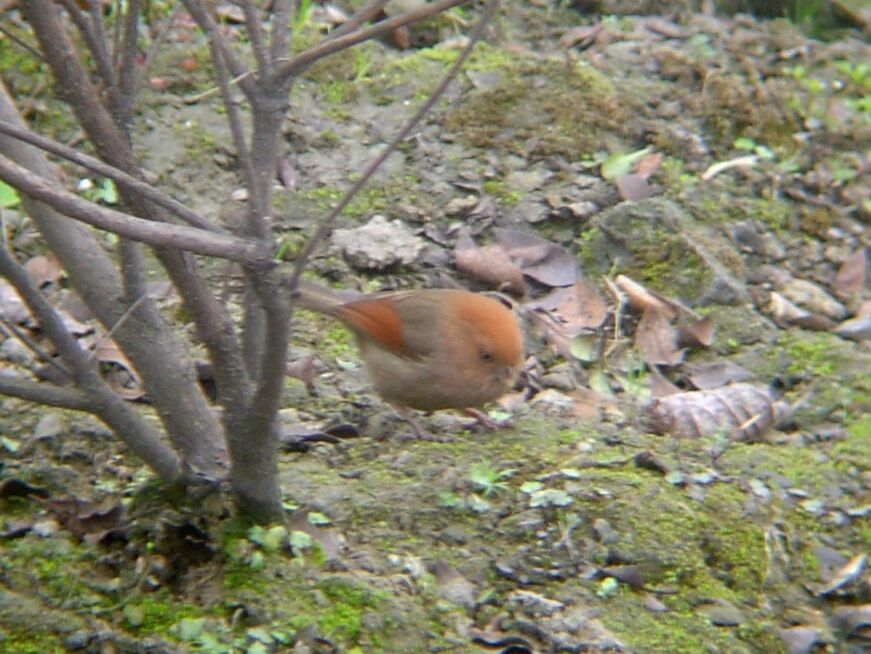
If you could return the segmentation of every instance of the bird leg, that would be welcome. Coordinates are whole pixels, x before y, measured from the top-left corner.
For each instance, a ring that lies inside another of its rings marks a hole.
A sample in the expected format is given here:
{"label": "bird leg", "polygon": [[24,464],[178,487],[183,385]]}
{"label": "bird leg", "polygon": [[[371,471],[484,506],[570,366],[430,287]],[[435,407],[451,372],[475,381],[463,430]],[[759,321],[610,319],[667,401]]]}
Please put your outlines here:
{"label": "bird leg", "polygon": [[397,412],[412,428],[414,434],[404,434],[397,437],[397,440],[403,442],[411,440],[417,440],[433,442],[449,442],[455,439],[451,437],[442,435],[434,435],[423,428],[416,419],[413,411],[405,407],[396,405],[392,405]]}
{"label": "bird leg", "polygon": [[461,410],[464,412],[463,413],[473,418],[487,431],[495,431],[507,427],[511,424],[509,419],[503,420],[494,420],[484,413],[475,409],[469,408]]}

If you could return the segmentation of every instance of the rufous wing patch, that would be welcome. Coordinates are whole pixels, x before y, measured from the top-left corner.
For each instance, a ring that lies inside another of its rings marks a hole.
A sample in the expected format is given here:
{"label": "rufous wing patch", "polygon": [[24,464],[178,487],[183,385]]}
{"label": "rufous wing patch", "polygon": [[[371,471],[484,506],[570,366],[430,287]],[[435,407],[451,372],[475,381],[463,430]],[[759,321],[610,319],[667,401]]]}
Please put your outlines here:
{"label": "rufous wing patch", "polygon": [[335,314],[349,327],[356,332],[377,342],[387,349],[397,354],[403,354],[402,321],[393,301],[387,297],[371,300],[362,300],[344,304],[336,309]]}

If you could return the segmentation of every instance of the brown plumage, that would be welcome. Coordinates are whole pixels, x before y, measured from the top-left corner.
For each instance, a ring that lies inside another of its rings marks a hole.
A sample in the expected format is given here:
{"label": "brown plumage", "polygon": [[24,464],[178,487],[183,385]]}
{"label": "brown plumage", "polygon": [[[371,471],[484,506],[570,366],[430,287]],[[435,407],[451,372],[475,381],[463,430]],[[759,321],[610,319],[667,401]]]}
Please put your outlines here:
{"label": "brown plumage", "polygon": [[523,339],[516,319],[511,311],[498,301],[487,296],[462,290],[446,289],[412,290],[371,295],[348,301],[335,291],[303,281],[298,294],[299,306],[331,315],[343,322],[354,334],[375,389],[386,401],[398,406],[427,411],[443,409],[473,409],[498,398],[512,387],[521,369],[523,357]]}

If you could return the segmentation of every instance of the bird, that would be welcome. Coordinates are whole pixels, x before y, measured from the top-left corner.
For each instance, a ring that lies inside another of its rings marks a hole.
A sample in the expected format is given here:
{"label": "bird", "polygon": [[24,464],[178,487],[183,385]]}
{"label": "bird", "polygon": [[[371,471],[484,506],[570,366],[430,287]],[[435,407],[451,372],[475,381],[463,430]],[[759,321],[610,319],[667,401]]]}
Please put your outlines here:
{"label": "bird", "polygon": [[354,334],[361,356],[375,391],[410,423],[417,437],[426,440],[433,439],[417,424],[409,409],[428,412],[446,409],[458,409],[473,417],[488,430],[503,426],[476,409],[500,397],[513,387],[522,368],[524,345],[522,333],[514,313],[499,301],[487,295],[459,289],[419,289],[369,294],[351,298],[348,294],[302,279],[295,292],[295,306],[329,315],[341,322]]}

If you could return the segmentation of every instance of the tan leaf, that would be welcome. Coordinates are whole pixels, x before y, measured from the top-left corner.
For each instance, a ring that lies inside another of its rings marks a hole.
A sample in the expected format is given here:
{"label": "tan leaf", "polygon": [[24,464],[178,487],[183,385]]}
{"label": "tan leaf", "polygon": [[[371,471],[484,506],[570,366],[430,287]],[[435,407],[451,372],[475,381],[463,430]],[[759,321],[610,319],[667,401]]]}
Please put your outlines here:
{"label": "tan leaf", "polygon": [[619,176],[614,181],[621,198],[628,201],[639,201],[653,196],[653,188],[647,183],[647,178],[637,174],[630,173],[630,174]]}
{"label": "tan leaf", "polygon": [[57,283],[63,274],[63,270],[56,258],[52,255],[45,256],[39,255],[28,260],[23,266],[31,280],[36,286],[41,287],[51,283]]}
{"label": "tan leaf", "polygon": [[649,308],[644,313],[637,327],[634,341],[635,345],[648,365],[666,365],[671,366],[679,364],[683,359],[684,353],[678,344],[678,332],[671,324],[667,317],[655,308]]}
{"label": "tan leaf", "polygon": [[864,286],[866,280],[867,258],[866,248],[861,248],[846,258],[836,275],[833,286],[834,293],[843,298],[848,298],[860,293]]}
{"label": "tan leaf", "polygon": [[522,272],[519,267],[515,265],[503,247],[499,245],[476,246],[469,235],[463,235],[458,239],[455,251],[455,264],[458,270],[472,277],[506,292],[522,297],[526,294],[526,286]]}
{"label": "tan leaf", "polygon": [[593,285],[583,278],[579,278],[572,286],[555,288],[548,294],[528,306],[548,312],[564,326],[566,335],[575,336],[587,330],[601,327],[608,315],[608,307]]}
{"label": "tan leaf", "polygon": [[651,308],[658,310],[661,314],[669,319],[673,319],[678,315],[678,311],[672,302],[668,300],[660,294],[647,288],[624,275],[619,275],[615,278],[614,282],[626,295],[631,308],[642,314],[646,311]]}
{"label": "tan leaf", "polygon": [[574,256],[558,244],[531,233],[512,229],[496,229],[495,238],[522,271],[526,275],[540,283],[549,286],[568,286],[574,283],[579,275],[578,265]]}
{"label": "tan leaf", "polygon": [[677,340],[678,344],[681,348],[688,347],[708,347],[713,343],[714,331],[714,326],[713,319],[708,316],[692,323],[691,325],[679,327]]}

